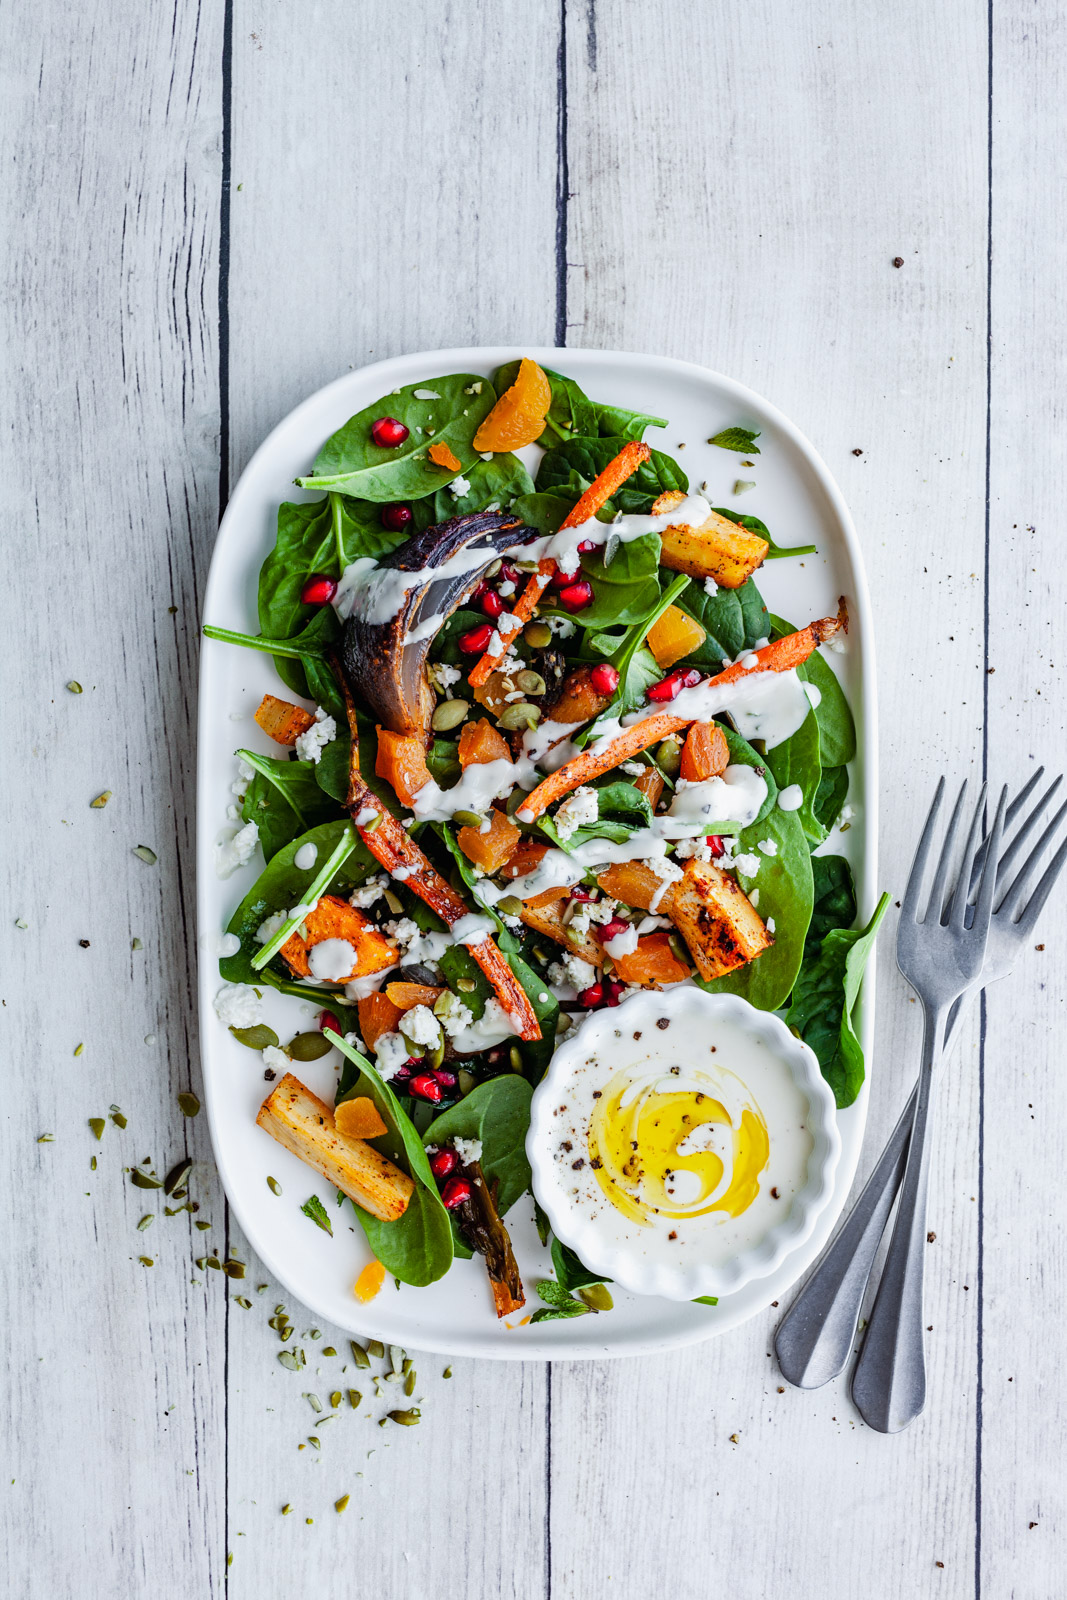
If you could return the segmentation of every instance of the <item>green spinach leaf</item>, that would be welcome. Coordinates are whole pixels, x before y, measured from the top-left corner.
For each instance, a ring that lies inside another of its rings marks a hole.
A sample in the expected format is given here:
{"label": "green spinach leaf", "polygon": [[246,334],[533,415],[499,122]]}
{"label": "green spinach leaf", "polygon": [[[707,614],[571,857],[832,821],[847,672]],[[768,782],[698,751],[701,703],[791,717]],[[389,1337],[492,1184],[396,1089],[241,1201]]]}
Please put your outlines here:
{"label": "green spinach leaf", "polygon": [[890,898],[884,893],[868,925],[862,929],[830,928],[822,938],[817,954],[803,963],[785,1020],[816,1053],[824,1076],[832,1089],[839,1109],[854,1103],[864,1080],[864,1056],[853,1025],[853,1016],[865,966]]}
{"label": "green spinach leaf", "polygon": [[[496,1208],[502,1219],[511,1207],[531,1187],[531,1172],[525,1149],[525,1138],[529,1125],[532,1088],[526,1079],[515,1074],[505,1074],[482,1083],[457,1104],[433,1120],[423,1135],[426,1147],[446,1144],[456,1138],[480,1140],[482,1145],[481,1168],[490,1185],[497,1183]],[[453,1226],[455,1254],[468,1257],[472,1254],[457,1226]]]}
{"label": "green spinach leaf", "polygon": [[814,710],[810,710],[801,726],[788,738],[767,752],[767,763],[773,773],[779,790],[795,785],[802,791],[802,804],[794,811],[809,841],[818,846],[827,834],[814,810],[821,779],[820,740],[817,718]]}
{"label": "green spinach leaf", "polygon": [[731,508],[715,507],[711,508],[722,516],[736,523],[767,541],[770,547],[765,559],[776,559],[815,553],[818,548],[812,544],[803,546],[787,547],[778,546],[764,523],[757,517],[739,513]]}
{"label": "green spinach leaf", "polygon": [[581,1288],[596,1284],[608,1283],[614,1281],[595,1273],[584,1265],[574,1251],[557,1239],[553,1237],[551,1248],[551,1256],[558,1282],[563,1289],[569,1293]]}
{"label": "green spinach leaf", "polygon": [[514,499],[533,493],[533,480],[521,460],[515,455],[506,452],[494,455],[489,461],[478,459],[467,475],[470,487],[462,496],[454,496],[448,488],[437,489],[433,501],[435,522],[443,522],[457,516],[481,511],[495,502],[503,512],[511,509]]}
{"label": "green spinach leaf", "polygon": [[[761,864],[754,879],[739,871],[738,880],[747,893],[758,886],[760,918],[775,921],[774,944],[738,971],[710,982],[698,980],[708,991],[737,993],[761,1010],[775,1010],[784,1004],[793,988],[801,963],[813,902],[813,878],[809,849],[798,816],[775,808],[739,833],[739,853],[755,855]],[[771,841],[778,847],[775,855],[767,855],[758,848],[760,841]]]}
{"label": "green spinach leaf", "polygon": [[845,858],[834,855],[813,855],[812,860],[814,904],[805,947],[805,960],[817,954],[819,947],[826,934],[835,928],[850,929],[855,921],[857,906],[851,867]]}
{"label": "green spinach leaf", "polygon": [[265,859],[269,862],[279,850],[297,836],[326,821],[334,814],[334,808],[316,780],[315,765],[309,761],[281,759],[263,756],[242,748],[236,754],[254,768],[255,774],[246,792],[241,809],[242,820],[256,822]]}
{"label": "green spinach leaf", "polygon": [[601,629],[635,622],[655,606],[659,596],[659,566],[661,543],[660,535],[652,533],[619,545],[609,565],[605,563],[606,546],[580,556],[582,570],[593,585],[594,601],[580,613],[580,625],[588,629]]}
{"label": "green spinach leaf", "polygon": [[[548,450],[542,459],[536,478],[538,491],[551,491],[557,485],[566,483],[573,469],[590,483],[618,455],[628,441],[619,437],[575,437]],[[649,460],[642,463],[613,499],[621,511],[647,511],[658,495],[667,490],[688,490],[688,478],[677,463],[663,452],[653,450]]]}
{"label": "green spinach leaf", "polygon": [[823,768],[813,808],[815,818],[827,834],[834,825],[846,800],[849,786],[849,776],[847,766]]}
{"label": "green spinach leaf", "polygon": [[710,597],[702,584],[693,580],[678,605],[705,629],[707,637],[696,652],[684,658],[684,665],[709,669],[714,672],[721,670],[724,659],[735,660],[744,650],[753,648],[757,640],[770,638],[771,619],[764,602],[753,580],[749,579],[737,589],[720,588]]}
{"label": "green spinach leaf", "polygon": [[[456,475],[430,461],[427,448],[433,443],[445,443],[460,462],[460,472],[466,475],[479,459],[472,438],[497,398],[491,382],[475,374],[452,374],[410,385],[383,397],[348,420],[320,449],[311,476],[296,480],[301,487],[332,489],[373,502],[418,499],[434,493]],[[372,424],[382,417],[394,417],[409,429],[408,439],[394,448],[376,446],[371,435]],[[415,393],[433,392],[434,399],[418,399]]]}
{"label": "green spinach leaf", "polygon": [[440,1199],[419,1134],[388,1085],[381,1078],[372,1064],[327,1028],[326,1034],[346,1058],[335,1103],[365,1095],[373,1101],[387,1128],[387,1132],[370,1142],[410,1176],[416,1185],[403,1215],[392,1221],[382,1221],[351,1202],[374,1254],[392,1276],[415,1286],[425,1286],[446,1274],[453,1258],[452,1222]]}
{"label": "green spinach leaf", "polygon": [[[856,753],[855,725],[844,691],[822,653],[817,649],[797,669],[799,678],[812,684],[819,692],[819,704],[815,709],[819,725],[821,758],[824,768],[843,766],[854,758]],[[769,619],[774,639],[797,630],[792,625],[772,613]]]}
{"label": "green spinach leaf", "polygon": [[590,631],[586,636],[599,654],[606,654],[621,676],[612,701],[590,726],[577,735],[575,743],[581,747],[598,736],[606,722],[617,719],[640,704],[649,685],[664,675],[645,643],[648,632],[660,615],[682,595],[690,581],[686,575],[677,575],[650,603],[648,607],[629,627],[625,633],[616,639]]}

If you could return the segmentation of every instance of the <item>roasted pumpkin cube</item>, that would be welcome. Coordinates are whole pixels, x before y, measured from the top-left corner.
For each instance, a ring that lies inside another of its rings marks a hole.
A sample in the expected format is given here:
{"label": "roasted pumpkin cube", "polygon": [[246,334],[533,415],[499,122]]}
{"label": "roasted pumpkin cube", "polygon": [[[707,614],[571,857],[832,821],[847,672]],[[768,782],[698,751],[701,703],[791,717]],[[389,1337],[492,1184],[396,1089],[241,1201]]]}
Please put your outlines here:
{"label": "roasted pumpkin cube", "polygon": [[597,690],[590,679],[594,669],[593,665],[583,665],[569,671],[561,684],[559,694],[551,701],[549,714],[553,722],[565,724],[584,723],[598,715],[611,703],[612,695]]}
{"label": "roasted pumpkin cube", "polygon": [[665,884],[646,862],[636,860],[612,865],[598,875],[597,881],[605,893],[631,907],[648,911],[655,909],[656,914],[669,915],[675,887],[674,883]]}
{"label": "roasted pumpkin cube", "polygon": [[417,794],[430,779],[424,744],[418,735],[400,734],[378,727],[375,766],[376,775],[389,783],[403,805],[411,807]]}
{"label": "roasted pumpkin cube", "polygon": [[295,746],[297,738],[314,723],[315,717],[300,706],[267,693],[255,713],[255,721],[271,739],[284,746],[291,747]]}
{"label": "roasted pumpkin cube", "polygon": [[511,751],[503,736],[487,719],[482,718],[474,723],[466,723],[461,730],[458,746],[459,763],[463,770],[473,764],[486,764],[499,760],[512,761]]}
{"label": "roasted pumpkin cube", "polygon": [[664,788],[664,780],[662,775],[656,767],[648,765],[639,776],[634,779],[634,785],[648,800],[651,807],[654,812],[662,796]]}
{"label": "roasted pumpkin cube", "polygon": [[690,976],[689,968],[678,959],[671,947],[669,933],[661,930],[639,938],[637,949],[628,955],[614,958],[614,974],[630,985],[652,987],[681,981]]}
{"label": "roasted pumpkin cube", "polygon": [[439,997],[443,992],[443,988],[411,982],[397,981],[385,985],[385,993],[387,997],[399,1011],[404,1012],[420,1005],[432,1008]]}
{"label": "roasted pumpkin cube", "polygon": [[722,774],[730,763],[729,748],[723,731],[717,723],[709,721],[692,724],[685,739],[681,759],[680,776],[688,782],[700,782]]}
{"label": "roasted pumpkin cube", "polygon": [[280,953],[294,974],[303,978],[311,975],[309,952],[313,946],[328,940],[344,940],[351,945],[355,955],[355,963],[350,973],[338,981],[345,981],[389,968],[398,962],[398,950],[364,914],[337,896],[324,895],[303,920],[304,935],[294,932],[282,946]]}
{"label": "roasted pumpkin cube", "polygon": [[384,1034],[396,1031],[403,1012],[401,1008],[393,1003],[384,991],[378,991],[358,1000],[357,1005],[361,1035],[368,1050],[374,1051],[378,1039]]}
{"label": "roasted pumpkin cube", "polygon": [[678,606],[671,604],[648,631],[646,642],[658,664],[664,671],[686,656],[694,654],[704,642],[707,636],[705,629]]}
{"label": "roasted pumpkin cube", "polygon": [[488,818],[490,827],[484,832],[472,826],[463,826],[457,835],[460,848],[468,858],[487,873],[491,874],[503,866],[514,852],[521,837],[521,831],[500,809],[490,808]]}
{"label": "roasted pumpkin cube", "polygon": [[694,858],[688,862],[682,880],[675,886],[670,915],[686,942],[702,978],[712,980],[737,969],[756,957],[773,942],[756,910],[735,879],[722,872],[714,863],[703,863]]}

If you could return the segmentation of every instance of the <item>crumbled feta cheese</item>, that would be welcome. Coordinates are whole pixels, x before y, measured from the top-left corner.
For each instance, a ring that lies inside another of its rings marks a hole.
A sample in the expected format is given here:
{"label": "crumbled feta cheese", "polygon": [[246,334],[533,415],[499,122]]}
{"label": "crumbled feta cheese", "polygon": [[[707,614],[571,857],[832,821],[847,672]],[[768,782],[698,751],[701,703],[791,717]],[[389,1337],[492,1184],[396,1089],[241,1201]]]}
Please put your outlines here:
{"label": "crumbled feta cheese", "polygon": [[829,649],[837,654],[844,654],[846,651],[846,643],[844,634],[840,632],[827,641]]}
{"label": "crumbled feta cheese", "polygon": [[263,921],[256,931],[255,937],[258,943],[267,944],[280,929],[287,918],[287,913],[281,911],[272,914]]}
{"label": "crumbled feta cheese", "polygon": [[434,1014],[449,1038],[453,1038],[470,1026],[473,1021],[473,1012],[453,991],[446,989],[435,1003]]}
{"label": "crumbled feta cheese", "polygon": [[469,492],[471,485],[469,480],[459,474],[449,483],[448,487],[453,497],[458,498]]}
{"label": "crumbled feta cheese", "polygon": [[573,953],[567,951],[563,956],[561,964],[563,971],[563,981],[571,983],[574,987],[580,991],[592,985],[596,979],[596,970],[594,966]]}
{"label": "crumbled feta cheese", "polygon": [[768,933],[772,935],[776,932],[776,925],[774,917],[769,917],[766,922],[765,926]]}
{"label": "crumbled feta cheese", "polygon": [[504,610],[497,619],[498,628],[505,632],[512,633],[522,627],[522,619],[516,615]]}
{"label": "crumbled feta cheese", "polygon": [[440,1043],[443,1026],[430,1008],[424,1005],[418,1005],[407,1010],[403,1015],[400,1026],[406,1038],[416,1044],[430,1047],[434,1047]]}
{"label": "crumbled feta cheese", "polygon": [[300,847],[294,855],[294,865],[298,870],[309,871],[314,867],[318,857],[318,846],[313,841],[309,841]]}
{"label": "crumbled feta cheese", "polygon": [[480,456],[483,461],[489,461],[493,459],[494,452],[489,451],[487,452],[479,452]]}
{"label": "crumbled feta cheese", "polygon": [[248,823],[229,839],[217,844],[215,848],[216,875],[221,878],[226,878],[250,860],[255,850],[259,836],[257,824],[253,821]]}
{"label": "crumbled feta cheese", "polygon": [[576,629],[576,624],[571,618],[554,616],[544,618],[553,634],[565,640],[572,636]]}
{"label": "crumbled feta cheese", "polygon": [[838,820],[839,824],[850,822],[854,815],[854,809],[851,804],[847,804],[841,808]]}
{"label": "crumbled feta cheese", "polygon": [[254,989],[249,984],[225,983],[216,994],[214,1007],[219,1020],[227,1027],[251,1027],[261,1022],[263,1017],[261,1002]]}
{"label": "crumbled feta cheese", "polygon": [[375,1044],[376,1068],[383,1081],[391,1081],[399,1068],[408,1062],[410,1054],[409,1048],[398,1032],[388,1032],[379,1036]]}
{"label": "crumbled feta cheese", "polygon": [[241,820],[242,813],[240,808],[235,804],[232,803],[227,806],[226,813],[227,820],[231,822],[236,822]]}
{"label": "crumbled feta cheese", "polygon": [[459,681],[462,675],[460,669],[447,663],[436,663],[429,669],[430,675],[440,690],[446,690]]}
{"label": "crumbled feta cheese", "polygon": [[760,865],[760,857],[753,853],[737,855],[731,863],[732,867],[747,877],[754,878],[758,873]]}
{"label": "crumbled feta cheese", "polygon": [[504,650],[503,642],[498,631],[495,629],[491,632],[489,640],[486,646],[486,652],[494,657],[498,655]]}
{"label": "crumbled feta cheese", "polygon": [[349,904],[353,907],[359,909],[366,909],[372,906],[381,898],[388,883],[388,879],[385,874],[380,874],[363,883],[353,890],[349,897]]}
{"label": "crumbled feta cheese", "polygon": [[464,393],[468,395],[477,395],[481,393],[483,385],[480,380],[464,388]]}
{"label": "crumbled feta cheese", "polygon": [[357,954],[352,944],[346,939],[335,938],[320,941],[309,948],[308,962],[311,975],[317,980],[327,982],[341,982],[347,980],[357,968]]}
{"label": "crumbled feta cheese", "polygon": [[230,792],[239,799],[243,799],[247,792],[248,786],[255,774],[255,769],[242,758],[238,760],[239,777],[230,787]]}
{"label": "crumbled feta cheese", "polygon": [[778,852],[778,846],[776,841],[770,838],[759,841],[757,846],[761,853],[771,857],[776,856]]}
{"label": "crumbled feta cheese", "polygon": [[613,960],[629,955],[636,951],[638,944],[638,936],[636,926],[628,925],[625,929],[610,939],[604,942],[604,949]]}
{"label": "crumbled feta cheese", "polygon": [[366,1055],[366,1047],[357,1032],[351,1031],[343,1035],[344,1041],[349,1047],[358,1053]]}
{"label": "crumbled feta cheese", "polygon": [[317,764],[320,759],[322,750],[337,738],[337,729],[335,719],[327,714],[321,706],[317,706],[315,715],[316,719],[305,732],[298,736],[294,745],[299,758]]}
{"label": "crumbled feta cheese", "polygon": [[710,598],[714,598],[720,589],[714,578],[709,576],[704,579],[704,588],[706,593]]}
{"label": "crumbled feta cheese", "polygon": [[606,924],[613,919],[619,902],[606,895],[603,899],[590,903],[586,903],[584,907],[591,922],[598,924]]}
{"label": "crumbled feta cheese", "polygon": [[441,398],[439,393],[428,388],[418,388],[413,391],[413,397],[419,400],[436,400]]}
{"label": "crumbled feta cheese", "polygon": [[452,1146],[463,1165],[468,1166],[475,1162],[480,1162],[483,1148],[481,1140],[457,1137],[452,1139]]}
{"label": "crumbled feta cheese", "polygon": [[598,816],[598,804],[597,791],[590,786],[584,785],[574,791],[560,806],[553,819],[560,839],[565,841],[571,837],[580,826],[588,825],[596,821]]}
{"label": "crumbled feta cheese", "polygon": [[676,841],[675,852],[678,857],[685,859],[694,858],[702,862],[707,862],[712,859],[711,850],[706,838],[698,837],[693,839]]}
{"label": "crumbled feta cheese", "polygon": [[283,1050],[276,1046],[267,1046],[261,1051],[264,1067],[272,1070],[275,1074],[286,1075],[290,1068],[290,1059]]}
{"label": "crumbled feta cheese", "polygon": [[636,761],[628,760],[620,763],[621,770],[632,776],[640,776],[646,771],[646,767],[641,763]]}

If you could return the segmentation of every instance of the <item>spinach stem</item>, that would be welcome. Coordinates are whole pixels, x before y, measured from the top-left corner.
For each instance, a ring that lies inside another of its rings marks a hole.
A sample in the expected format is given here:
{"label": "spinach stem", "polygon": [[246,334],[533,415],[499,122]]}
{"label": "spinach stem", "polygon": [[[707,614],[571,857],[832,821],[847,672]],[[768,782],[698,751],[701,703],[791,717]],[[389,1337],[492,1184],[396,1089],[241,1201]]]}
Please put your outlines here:
{"label": "spinach stem", "polygon": [[[330,856],[307,890],[302,902],[303,906],[312,906],[327,888],[341,866],[356,848],[357,840],[354,828],[350,824],[345,829]],[[306,909],[301,915],[289,916],[274,935],[253,958],[251,964],[254,970],[261,970],[288,939],[307,913]]]}
{"label": "spinach stem", "polygon": [[325,658],[322,652],[302,646],[296,646],[290,641],[275,639],[260,635],[256,636],[217,627],[206,623],[203,628],[204,635],[215,640],[261,651],[272,655],[302,660],[321,660]]}
{"label": "spinach stem", "polygon": [[341,497],[335,492],[331,491],[329,495],[332,525],[337,552],[339,571],[339,577],[344,575],[346,564],[346,556],[342,533],[342,516]]}

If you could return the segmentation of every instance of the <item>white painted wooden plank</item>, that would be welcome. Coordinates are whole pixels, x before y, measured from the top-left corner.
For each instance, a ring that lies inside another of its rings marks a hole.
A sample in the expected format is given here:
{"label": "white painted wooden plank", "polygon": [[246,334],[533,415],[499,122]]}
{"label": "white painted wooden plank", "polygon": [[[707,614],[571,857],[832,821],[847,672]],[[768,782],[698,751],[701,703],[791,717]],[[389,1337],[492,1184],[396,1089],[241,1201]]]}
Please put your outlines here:
{"label": "white painted wooden plank", "polygon": [[[731,372],[775,399],[818,442],[851,500],[867,553],[881,657],[884,881],[898,893],[933,776],[946,763],[965,770],[980,757],[984,460],[985,20],[975,7],[938,18],[910,3],[857,14],[836,7],[750,7],[733,29],[705,8],[665,5],[652,32],[631,7],[570,8],[568,318],[573,343],[659,349]],[[911,1595],[945,1561],[939,1593],[973,1593],[975,1322],[970,1283],[976,1244],[976,1028],[970,1029],[936,1155],[933,1206],[942,1240],[930,1267],[931,1404],[920,1426],[892,1445],[861,1428],[840,1386],[816,1395],[780,1394],[769,1342],[774,1317],[697,1352],[595,1372],[566,1367],[553,1375],[553,1508],[554,1577],[567,1593],[605,1593],[608,1573],[686,1597],[707,1591],[706,1542],[714,1551],[715,1583],[744,1593],[785,1583],[799,1596],[860,1592],[877,1570],[882,1594]],[[917,1020],[892,969],[892,921],[882,937],[879,1039],[868,1141],[870,1162],[895,1116],[918,1045]],[[671,1519],[653,1532],[633,1506],[651,1488]],[[683,1532],[701,1529],[700,1560]],[[925,706],[926,740],[915,721],[915,704]]]}
{"label": "white painted wooden plank", "polygon": [[[1037,760],[1062,771],[1066,749],[1061,681],[1067,581],[1062,555],[1061,419],[1066,401],[1063,201],[1065,175],[1063,99],[1067,79],[1062,20],[1015,0],[993,8],[992,352],[989,619],[988,764],[991,780]],[[1036,1600],[1062,1587],[1062,1539],[1067,1520],[1067,1482],[1057,1444],[1067,1428],[1062,1382],[1063,1317],[1067,1296],[1067,1265],[1060,1204],[1067,1105],[1061,1046],[1067,1001],[1063,956],[1067,941],[1067,886],[1061,885],[1046,910],[1034,942],[1011,981],[989,991],[985,1047],[981,1505],[981,1593]]]}
{"label": "white painted wooden plank", "polygon": [[[235,475],[265,432],[303,396],[347,369],[407,349],[501,340],[552,342],[555,312],[556,6],[470,6],[445,14],[421,0],[397,14],[322,2],[309,11],[238,4],[234,43],[232,245],[230,277],[230,431]],[[296,1448],[313,1430],[303,1390],[325,1394],[340,1360],[317,1362],[324,1372],[304,1378],[277,1367],[277,1344],[260,1305],[230,1317],[229,1485],[232,1562],[228,1590],[235,1600],[272,1590],[309,1598],[335,1588],[340,1561],[356,1561],[361,1592],[428,1596],[441,1590],[521,1598],[542,1594],[545,1585],[546,1377],[543,1366],[457,1362],[449,1382],[440,1357],[417,1357],[423,1420],[416,1430],[345,1414],[321,1432],[322,1450]],[[531,41],[521,73],[512,70],[518,33]],[[345,1492],[353,1498],[339,1519],[332,1503]]]}
{"label": "white painted wooden plank", "polygon": [[[218,474],[215,303],[218,248],[220,8],[163,10],[90,4],[74,12],[12,4],[3,17],[4,318],[5,426],[0,446],[6,565],[1,593],[8,719],[0,970],[3,974],[4,1116],[0,1123],[5,1337],[3,1591],[9,1596],[216,1593],[224,1572],[222,1314],[218,1283],[190,1282],[204,1240],[187,1213],[165,1220],[161,1194],[132,1188],[123,1169],[149,1155],[161,1171],[185,1151],[205,1163],[210,1155],[205,1121],[185,1122],[174,1098],[199,1078],[190,961],[192,751],[198,583],[214,530]],[[206,1219],[225,1221],[208,1165],[193,1180]],[[115,1102],[129,1118],[96,1143],[86,1123]],[[153,867],[130,854],[142,842],[159,852]],[[105,787],[114,793],[106,810],[88,804]],[[157,1221],[142,1234],[137,1219],[152,1211]]]}

